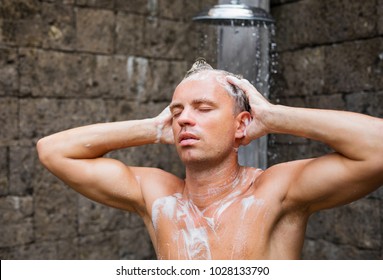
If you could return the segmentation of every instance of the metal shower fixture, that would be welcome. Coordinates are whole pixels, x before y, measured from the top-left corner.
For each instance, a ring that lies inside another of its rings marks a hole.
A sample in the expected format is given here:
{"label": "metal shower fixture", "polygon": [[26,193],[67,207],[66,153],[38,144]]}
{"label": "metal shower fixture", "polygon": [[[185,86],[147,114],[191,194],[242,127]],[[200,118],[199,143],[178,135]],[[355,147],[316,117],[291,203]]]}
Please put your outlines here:
{"label": "metal shower fixture", "polygon": [[220,25],[240,25],[245,26],[252,25],[256,22],[262,22],[268,24],[273,24],[274,20],[269,13],[262,9],[257,7],[253,7],[243,4],[239,4],[238,1],[231,1],[231,4],[219,4],[212,7],[203,11],[199,14],[197,16],[193,17],[193,21],[196,21],[204,23]]}

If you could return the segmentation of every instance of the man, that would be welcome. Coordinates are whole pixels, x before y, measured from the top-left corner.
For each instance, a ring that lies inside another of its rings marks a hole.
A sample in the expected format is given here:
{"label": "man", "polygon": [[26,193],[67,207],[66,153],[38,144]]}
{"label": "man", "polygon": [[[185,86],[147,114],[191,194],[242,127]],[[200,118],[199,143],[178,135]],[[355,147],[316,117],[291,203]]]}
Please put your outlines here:
{"label": "man", "polygon": [[[296,108],[270,104],[247,80],[237,78],[229,73],[213,69],[202,60],[195,64],[186,77],[176,88],[170,106],[155,118],[93,125],[73,129],[55,134],[42,139],[37,144],[40,160],[50,171],[78,192],[91,199],[110,206],[137,213],[141,216],[147,228],[159,259],[298,259],[303,245],[306,225],[311,214],[319,210],[333,207],[354,201],[377,189],[383,182],[383,120],[350,112]],[[317,158],[301,160],[274,165],[266,170],[239,166],[237,159],[238,147],[269,133],[279,133],[295,135],[321,141],[332,147],[337,152]],[[182,179],[159,169],[127,166],[116,160],[102,157],[105,153],[118,149],[155,143],[175,144],[178,153],[186,168],[186,178]]]}

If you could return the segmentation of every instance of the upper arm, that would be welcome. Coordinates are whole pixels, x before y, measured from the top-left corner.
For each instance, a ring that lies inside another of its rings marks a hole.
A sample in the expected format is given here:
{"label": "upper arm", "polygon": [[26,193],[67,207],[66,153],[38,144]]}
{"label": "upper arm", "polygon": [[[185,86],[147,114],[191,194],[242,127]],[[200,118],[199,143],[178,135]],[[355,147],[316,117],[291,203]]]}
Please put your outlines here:
{"label": "upper arm", "polygon": [[137,212],[143,203],[143,198],[141,192],[141,187],[136,177],[135,173],[132,169],[121,162],[113,159],[107,158],[83,159],[58,158],[45,165],[51,172],[76,191],[90,199],[109,206],[130,211]]}
{"label": "upper arm", "polygon": [[[62,157],[45,162],[45,166],[55,175],[76,191],[90,199],[109,206],[145,215],[147,210],[147,201],[153,200],[155,195],[159,195],[167,189],[165,182],[168,177],[176,177],[166,172],[155,168],[135,167],[130,167],[117,160],[109,158],[81,159],[74,159]],[[151,193],[146,191],[146,198],[144,190],[152,187],[157,190]],[[167,183],[172,186],[171,180]],[[155,186],[152,182],[156,182]]]}
{"label": "upper arm", "polygon": [[372,161],[361,161],[349,159],[337,153],[333,153],[317,158],[297,161],[289,163],[285,167],[286,176],[288,183],[285,197],[286,201],[306,207],[310,213],[323,209],[330,208],[352,202],[364,196],[378,188],[383,182],[382,166],[377,162]]}

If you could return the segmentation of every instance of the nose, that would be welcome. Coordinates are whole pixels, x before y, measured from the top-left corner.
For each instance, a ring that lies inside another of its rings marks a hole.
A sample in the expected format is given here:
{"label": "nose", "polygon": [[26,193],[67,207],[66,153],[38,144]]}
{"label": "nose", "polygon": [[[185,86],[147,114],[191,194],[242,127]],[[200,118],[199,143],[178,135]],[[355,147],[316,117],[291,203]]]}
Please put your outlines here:
{"label": "nose", "polygon": [[184,108],[184,109],[178,117],[177,121],[178,123],[181,127],[188,126],[193,126],[196,124],[195,119],[191,110],[187,108]]}

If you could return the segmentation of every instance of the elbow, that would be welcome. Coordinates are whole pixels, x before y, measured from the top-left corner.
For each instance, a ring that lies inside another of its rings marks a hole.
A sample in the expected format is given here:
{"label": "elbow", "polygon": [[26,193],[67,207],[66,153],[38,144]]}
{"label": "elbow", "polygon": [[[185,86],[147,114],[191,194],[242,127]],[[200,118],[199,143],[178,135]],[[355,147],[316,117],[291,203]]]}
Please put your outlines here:
{"label": "elbow", "polygon": [[36,145],[36,148],[39,160],[43,165],[44,166],[48,168],[50,162],[52,157],[52,153],[51,149],[52,147],[52,143],[50,143],[49,137],[44,137],[46,138],[39,139]]}

